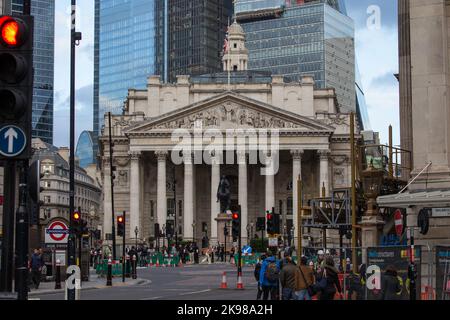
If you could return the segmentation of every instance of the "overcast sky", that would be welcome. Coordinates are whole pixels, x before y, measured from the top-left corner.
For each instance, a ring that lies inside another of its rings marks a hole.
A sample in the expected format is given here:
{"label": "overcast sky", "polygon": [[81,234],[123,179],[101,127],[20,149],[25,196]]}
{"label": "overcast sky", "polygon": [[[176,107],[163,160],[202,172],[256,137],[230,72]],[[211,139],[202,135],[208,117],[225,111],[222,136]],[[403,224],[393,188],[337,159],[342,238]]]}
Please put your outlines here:
{"label": "overcast sky", "polygon": [[[391,123],[394,128],[394,144],[399,145],[399,102],[398,83],[394,76],[398,69],[397,0],[346,0],[347,8],[350,17],[354,18],[356,30],[356,52],[367,102],[372,129],[380,132],[382,143],[386,143],[388,139],[388,127]],[[55,60],[55,112],[54,145],[59,146],[69,146],[69,102],[70,40],[70,0],[57,0],[56,5]],[[92,130],[93,112],[93,68],[94,46],[94,0],[77,0],[77,30],[83,32],[83,39],[77,50],[77,71],[76,75],[77,103],[77,138],[83,130]]]}

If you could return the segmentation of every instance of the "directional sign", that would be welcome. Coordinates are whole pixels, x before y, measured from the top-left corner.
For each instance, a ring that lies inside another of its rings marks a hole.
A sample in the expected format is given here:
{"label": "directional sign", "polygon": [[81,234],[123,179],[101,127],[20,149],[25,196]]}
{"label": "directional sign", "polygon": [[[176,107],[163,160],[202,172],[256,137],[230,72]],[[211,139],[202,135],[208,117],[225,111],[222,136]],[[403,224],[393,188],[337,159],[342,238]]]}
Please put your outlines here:
{"label": "directional sign", "polygon": [[25,134],[22,129],[12,125],[10,126],[6,126],[0,129],[0,153],[3,157],[13,158],[20,155],[25,149],[27,145],[27,139]]}
{"label": "directional sign", "polygon": [[394,216],[395,226],[396,234],[400,237],[402,236],[403,232],[403,218],[401,210],[399,210],[399,209],[395,211]]}

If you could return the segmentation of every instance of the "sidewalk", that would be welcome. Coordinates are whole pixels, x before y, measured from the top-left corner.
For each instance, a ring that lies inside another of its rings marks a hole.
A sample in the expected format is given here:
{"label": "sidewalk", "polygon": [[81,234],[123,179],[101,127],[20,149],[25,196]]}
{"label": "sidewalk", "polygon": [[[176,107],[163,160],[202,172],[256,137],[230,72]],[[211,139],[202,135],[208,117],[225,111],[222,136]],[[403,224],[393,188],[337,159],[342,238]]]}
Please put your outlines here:
{"label": "sidewalk", "polygon": [[[110,288],[128,286],[132,286],[149,284],[152,282],[149,280],[143,279],[139,279],[126,278],[124,284],[122,281],[122,277],[117,277],[112,279],[112,287],[106,286],[106,277],[101,278],[96,274],[94,269],[90,269],[90,281],[86,282],[82,282],[82,291],[86,290],[90,290]],[[62,289],[54,290],[55,282],[41,282],[38,290],[31,288],[31,291],[29,292],[29,296],[35,296],[45,294],[64,293],[65,281],[61,280],[61,285]]]}

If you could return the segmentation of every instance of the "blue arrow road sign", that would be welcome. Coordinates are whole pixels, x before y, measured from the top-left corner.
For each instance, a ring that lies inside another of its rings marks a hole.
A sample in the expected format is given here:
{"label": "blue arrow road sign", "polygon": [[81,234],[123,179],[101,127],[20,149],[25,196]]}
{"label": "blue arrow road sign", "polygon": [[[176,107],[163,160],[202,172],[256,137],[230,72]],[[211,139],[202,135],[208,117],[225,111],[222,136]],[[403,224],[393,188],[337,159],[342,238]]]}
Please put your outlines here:
{"label": "blue arrow road sign", "polygon": [[11,158],[18,156],[23,152],[27,145],[27,140],[25,134],[22,129],[15,126],[9,125],[10,126],[5,126],[0,129],[0,155]]}

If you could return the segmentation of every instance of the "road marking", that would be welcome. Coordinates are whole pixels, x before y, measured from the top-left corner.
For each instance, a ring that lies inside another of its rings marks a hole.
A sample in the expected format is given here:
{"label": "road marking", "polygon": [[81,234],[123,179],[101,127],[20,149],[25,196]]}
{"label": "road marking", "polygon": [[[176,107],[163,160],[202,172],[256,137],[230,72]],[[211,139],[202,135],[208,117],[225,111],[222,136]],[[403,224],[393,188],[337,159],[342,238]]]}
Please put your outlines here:
{"label": "road marking", "polygon": [[151,298],[147,298],[139,299],[142,301],[156,300],[161,298],[163,297],[153,297]]}
{"label": "road marking", "polygon": [[191,295],[195,294],[204,293],[212,291],[211,289],[206,289],[208,290],[204,290],[195,292],[191,292],[187,293],[179,294],[179,296]]}

